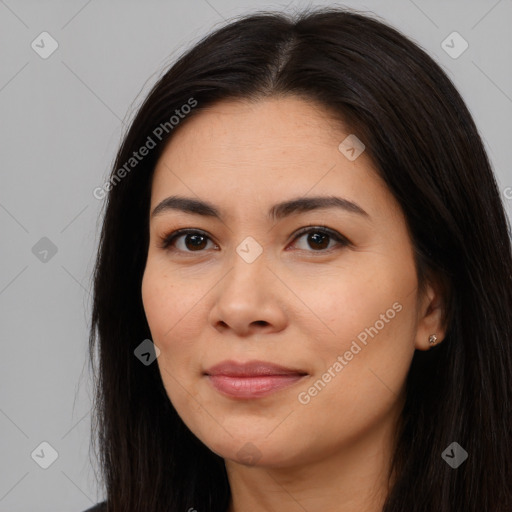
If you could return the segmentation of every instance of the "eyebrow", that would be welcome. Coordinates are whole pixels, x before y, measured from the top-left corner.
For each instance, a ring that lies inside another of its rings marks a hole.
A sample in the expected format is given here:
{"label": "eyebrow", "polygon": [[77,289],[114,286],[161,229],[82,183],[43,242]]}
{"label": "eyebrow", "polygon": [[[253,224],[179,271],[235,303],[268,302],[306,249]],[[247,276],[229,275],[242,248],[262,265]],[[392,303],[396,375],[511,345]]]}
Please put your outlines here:
{"label": "eyebrow", "polygon": [[[334,196],[316,196],[314,197],[300,197],[278,203],[270,208],[267,215],[272,220],[278,220],[297,213],[302,213],[320,209],[336,208],[368,218],[370,218],[369,214],[357,204],[349,200]],[[177,210],[186,213],[215,218],[221,220],[222,216],[220,211],[212,204],[206,201],[180,196],[171,196],[161,201],[156,207],[151,214],[151,219],[168,211]]]}

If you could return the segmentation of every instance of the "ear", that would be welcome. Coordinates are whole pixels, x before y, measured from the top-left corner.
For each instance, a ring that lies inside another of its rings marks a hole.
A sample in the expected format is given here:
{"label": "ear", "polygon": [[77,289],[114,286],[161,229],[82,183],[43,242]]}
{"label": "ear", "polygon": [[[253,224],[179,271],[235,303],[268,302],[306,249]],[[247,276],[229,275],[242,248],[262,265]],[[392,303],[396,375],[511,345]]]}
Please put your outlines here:
{"label": "ear", "polygon": [[439,345],[445,338],[447,329],[446,321],[447,313],[447,292],[446,287],[440,278],[433,278],[428,281],[422,294],[418,298],[418,310],[417,327],[415,341],[415,348],[419,350],[428,350],[433,346],[429,341],[430,335],[435,335],[437,339],[435,346]]}

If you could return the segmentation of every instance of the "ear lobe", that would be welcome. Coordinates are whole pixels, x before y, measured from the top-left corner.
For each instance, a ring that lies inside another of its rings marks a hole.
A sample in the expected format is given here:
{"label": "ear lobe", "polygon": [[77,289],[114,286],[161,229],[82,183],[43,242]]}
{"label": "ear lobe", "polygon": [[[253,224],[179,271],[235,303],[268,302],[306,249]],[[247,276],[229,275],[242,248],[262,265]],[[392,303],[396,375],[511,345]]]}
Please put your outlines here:
{"label": "ear lobe", "polygon": [[428,283],[422,297],[418,300],[418,321],[415,342],[415,348],[419,350],[428,350],[434,345],[440,344],[445,339],[447,328],[446,322],[447,312],[446,287],[441,284],[440,280]]}

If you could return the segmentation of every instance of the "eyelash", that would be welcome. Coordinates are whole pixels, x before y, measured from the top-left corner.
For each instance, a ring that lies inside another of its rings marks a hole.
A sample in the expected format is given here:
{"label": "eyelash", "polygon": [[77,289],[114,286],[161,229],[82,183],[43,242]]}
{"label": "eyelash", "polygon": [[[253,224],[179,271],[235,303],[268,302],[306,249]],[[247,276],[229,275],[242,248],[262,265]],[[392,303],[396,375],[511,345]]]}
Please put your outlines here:
{"label": "eyelash", "polygon": [[[162,249],[175,252],[181,252],[187,254],[191,254],[204,252],[204,248],[196,251],[184,251],[171,247],[171,244],[178,238],[187,234],[195,234],[203,236],[213,241],[206,232],[197,229],[187,228],[180,229],[163,236],[160,241],[159,247]],[[317,226],[316,225],[303,227],[296,233],[292,243],[306,234],[315,233],[320,233],[328,236],[332,239],[337,242],[339,246],[344,247],[352,245],[348,239],[339,233],[331,229],[324,226]],[[328,249],[310,250],[304,250],[307,252],[322,254],[328,254],[337,248],[336,247]]]}

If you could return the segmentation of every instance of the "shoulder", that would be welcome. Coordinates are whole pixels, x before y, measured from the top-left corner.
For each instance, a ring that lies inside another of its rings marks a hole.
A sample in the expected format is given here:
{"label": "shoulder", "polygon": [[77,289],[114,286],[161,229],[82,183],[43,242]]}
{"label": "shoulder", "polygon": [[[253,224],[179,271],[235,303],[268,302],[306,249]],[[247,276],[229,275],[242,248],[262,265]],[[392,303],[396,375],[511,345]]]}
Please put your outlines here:
{"label": "shoulder", "polygon": [[105,512],[106,508],[106,502],[101,502],[90,508],[83,512]]}

